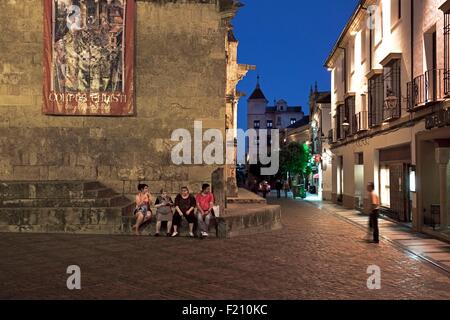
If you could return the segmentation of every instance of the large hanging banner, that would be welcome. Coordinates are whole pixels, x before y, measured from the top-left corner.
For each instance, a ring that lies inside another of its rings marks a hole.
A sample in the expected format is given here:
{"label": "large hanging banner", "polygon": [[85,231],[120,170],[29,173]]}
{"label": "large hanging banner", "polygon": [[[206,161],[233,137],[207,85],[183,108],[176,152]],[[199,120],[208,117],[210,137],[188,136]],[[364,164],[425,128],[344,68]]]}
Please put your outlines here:
{"label": "large hanging banner", "polygon": [[44,96],[43,113],[51,115],[121,116],[134,115],[134,24],[135,0],[44,0],[44,79]]}

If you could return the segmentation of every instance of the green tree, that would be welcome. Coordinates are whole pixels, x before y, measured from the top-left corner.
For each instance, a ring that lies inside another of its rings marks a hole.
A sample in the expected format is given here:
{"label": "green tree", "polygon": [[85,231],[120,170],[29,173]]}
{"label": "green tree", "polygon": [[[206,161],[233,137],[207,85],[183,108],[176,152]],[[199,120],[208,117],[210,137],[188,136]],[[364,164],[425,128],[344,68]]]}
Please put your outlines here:
{"label": "green tree", "polygon": [[312,173],[312,166],[311,162],[312,156],[310,152],[309,148],[306,144],[302,144],[298,142],[292,142],[288,144],[283,146],[282,146],[280,154],[280,169],[285,176],[288,172],[291,177],[295,177],[299,176],[301,179],[301,183],[305,186],[305,178]]}

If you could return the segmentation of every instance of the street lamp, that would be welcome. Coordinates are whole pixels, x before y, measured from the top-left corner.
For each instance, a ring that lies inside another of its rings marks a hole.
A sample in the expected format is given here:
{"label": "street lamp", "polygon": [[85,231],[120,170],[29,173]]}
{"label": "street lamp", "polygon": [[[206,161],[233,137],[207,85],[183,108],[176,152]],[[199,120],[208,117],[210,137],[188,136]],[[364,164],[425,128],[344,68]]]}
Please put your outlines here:
{"label": "street lamp", "polygon": [[392,90],[388,89],[388,95],[385,100],[385,107],[383,113],[383,120],[384,120],[383,124],[387,124],[387,121],[393,119],[396,115],[395,116],[395,111],[398,105],[398,98],[394,93]]}
{"label": "street lamp", "polygon": [[347,119],[348,118],[345,118],[343,124],[342,122],[342,127],[344,131],[345,132],[347,133],[348,132],[350,128],[350,124]]}

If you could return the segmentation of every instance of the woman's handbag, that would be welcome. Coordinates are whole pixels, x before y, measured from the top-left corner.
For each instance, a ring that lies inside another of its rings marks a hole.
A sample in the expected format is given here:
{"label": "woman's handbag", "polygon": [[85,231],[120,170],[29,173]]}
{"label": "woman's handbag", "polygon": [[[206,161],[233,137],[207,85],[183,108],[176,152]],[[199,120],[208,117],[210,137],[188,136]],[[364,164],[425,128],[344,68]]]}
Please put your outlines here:
{"label": "woman's handbag", "polygon": [[219,217],[221,213],[220,210],[220,206],[216,205],[218,206],[213,206],[213,210],[214,214],[215,217]]}

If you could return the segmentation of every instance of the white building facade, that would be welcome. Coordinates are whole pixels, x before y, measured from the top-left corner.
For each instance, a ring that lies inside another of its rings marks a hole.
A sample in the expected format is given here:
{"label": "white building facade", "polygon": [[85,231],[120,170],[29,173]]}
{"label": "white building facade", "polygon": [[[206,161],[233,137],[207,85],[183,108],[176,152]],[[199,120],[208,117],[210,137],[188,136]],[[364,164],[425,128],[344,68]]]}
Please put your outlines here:
{"label": "white building facade", "polygon": [[[269,130],[274,129],[278,129],[281,131],[303,119],[304,113],[301,106],[289,106],[285,100],[280,100],[275,102],[274,106],[270,106],[261,88],[258,76],[258,81],[255,89],[248,100],[247,109],[248,129],[257,129],[258,134],[257,138],[259,143],[259,129],[265,129]],[[271,137],[269,131],[268,140],[268,144],[271,144]]]}
{"label": "white building facade", "polygon": [[311,139],[310,144],[310,149],[316,164],[312,177],[312,183],[316,188],[319,198],[323,200],[332,200],[332,155],[329,140],[329,133],[332,128],[331,123],[331,92],[319,92],[316,85],[315,89],[311,91],[309,100],[310,110],[310,135]]}
{"label": "white building facade", "polygon": [[365,189],[368,182],[373,182],[380,196],[383,208],[382,212],[397,220],[408,223],[416,230],[430,232],[437,226],[444,237],[448,230],[449,206],[446,201],[450,198],[450,167],[449,163],[450,133],[449,121],[450,75],[449,45],[450,35],[450,0],[362,0],[347,24],[326,62],[326,66],[331,72],[332,151],[333,155],[332,199],[348,208],[356,208],[369,211],[369,202]]}

